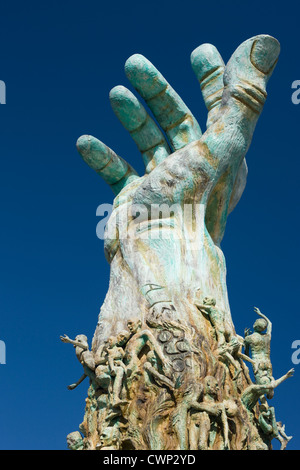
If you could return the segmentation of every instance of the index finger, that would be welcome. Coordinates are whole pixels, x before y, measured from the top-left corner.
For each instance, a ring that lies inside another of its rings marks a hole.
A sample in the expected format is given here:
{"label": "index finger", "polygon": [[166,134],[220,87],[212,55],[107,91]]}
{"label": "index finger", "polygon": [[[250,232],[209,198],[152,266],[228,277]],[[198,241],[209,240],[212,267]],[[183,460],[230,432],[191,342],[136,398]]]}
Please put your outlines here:
{"label": "index finger", "polygon": [[177,150],[194,141],[200,139],[202,133],[199,125],[189,109],[163,76],[154,66],[150,61],[140,54],[135,54],[126,61],[125,70],[127,77],[131,83],[145,101],[160,125],[165,132],[174,150]]}
{"label": "index finger", "polygon": [[214,121],[220,106],[224,87],[223,78],[225,67],[225,65],[221,56],[216,47],[210,44],[202,44],[193,51],[191,55],[191,62],[192,66],[200,85],[204,101],[208,111],[207,128]]}

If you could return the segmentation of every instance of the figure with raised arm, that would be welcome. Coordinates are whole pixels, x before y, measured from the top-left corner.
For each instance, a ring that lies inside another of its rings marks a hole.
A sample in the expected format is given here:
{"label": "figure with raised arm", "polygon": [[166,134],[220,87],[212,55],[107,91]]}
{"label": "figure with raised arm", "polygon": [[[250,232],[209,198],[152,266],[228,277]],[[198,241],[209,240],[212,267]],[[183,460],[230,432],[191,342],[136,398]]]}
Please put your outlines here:
{"label": "figure with raised arm", "polygon": [[95,363],[93,353],[89,349],[87,338],[85,335],[77,335],[74,340],[70,339],[67,335],[63,335],[65,336],[60,336],[61,342],[68,343],[72,344],[75,349],[75,353],[77,358],[82,365],[84,369],[84,373],[77,382],[68,386],[68,389],[71,390],[75,389],[80,383],[82,383],[85,378],[88,377],[93,380],[94,380]]}
{"label": "figure with raised arm", "polygon": [[[268,397],[273,395],[274,389],[278,386],[284,381],[293,376],[294,372],[293,368],[288,371],[288,372],[278,379],[276,381],[272,376],[271,380],[267,379],[265,382],[258,384],[254,384],[250,385],[246,388],[242,394],[241,399],[242,402],[250,412],[254,407],[260,398],[261,399],[266,393]],[[263,404],[265,401],[263,399]]]}
{"label": "figure with raised arm", "polygon": [[265,403],[260,405],[259,410],[260,412],[258,420],[260,425],[263,432],[269,439],[271,442],[271,439],[276,438],[280,442],[281,446],[280,450],[284,450],[286,448],[287,444],[292,438],[292,436],[287,436],[285,432],[285,426],[280,422],[276,422],[275,411],[274,407],[270,407]]}
{"label": "figure with raised arm", "polygon": [[151,331],[148,329],[142,329],[142,321],[136,318],[128,320],[127,326],[132,336],[131,336],[126,345],[125,352],[124,360],[126,365],[127,376],[132,378],[138,372],[139,364],[139,355],[142,350],[146,344],[152,349],[157,356],[164,368],[167,364],[167,360],[158,342]]}
{"label": "figure with raised arm", "polygon": [[[244,346],[245,350],[245,355],[251,357],[253,364],[253,368],[256,384],[267,384],[271,382],[273,378],[272,373],[272,365],[270,357],[270,348],[272,328],[272,322],[255,306],[254,311],[261,317],[256,320],[253,326],[253,333],[248,329],[245,330]],[[273,389],[269,389],[268,398],[272,398],[273,394]]]}

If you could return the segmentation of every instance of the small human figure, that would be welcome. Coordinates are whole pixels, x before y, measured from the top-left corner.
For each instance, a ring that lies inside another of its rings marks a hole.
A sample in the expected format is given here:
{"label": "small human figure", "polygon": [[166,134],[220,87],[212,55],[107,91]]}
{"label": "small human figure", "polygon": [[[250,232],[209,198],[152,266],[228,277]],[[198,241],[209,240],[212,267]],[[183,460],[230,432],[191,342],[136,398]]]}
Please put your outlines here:
{"label": "small human figure", "polygon": [[107,363],[107,346],[108,344],[106,339],[98,348],[95,352],[94,357],[96,367],[101,364],[103,364]]}
{"label": "small human figure", "polygon": [[93,354],[89,349],[87,338],[85,335],[77,335],[74,340],[71,339],[66,335],[60,336],[61,342],[68,343],[72,344],[75,349],[75,353],[77,358],[82,365],[84,369],[84,373],[77,382],[68,386],[68,389],[71,390],[75,389],[86,377],[89,377],[92,381],[94,378],[95,363],[94,359]]}
{"label": "small human figure", "polygon": [[276,423],[275,412],[274,407],[269,407],[266,403],[262,403],[259,408],[260,413],[258,419],[262,430],[266,435],[270,437],[270,439],[275,438],[280,441],[281,447],[280,451],[286,448],[287,444],[292,438],[292,436],[286,436],[285,429],[281,422]]}
{"label": "small human figure", "polygon": [[98,445],[96,447],[97,450],[119,450],[120,431],[119,430],[117,426],[107,426],[101,433],[100,437],[100,441]]}
{"label": "small human figure", "polygon": [[84,444],[84,442],[82,436],[79,431],[75,431],[70,433],[67,435],[67,445],[69,449],[70,450],[83,450]]}
{"label": "small human figure", "polygon": [[216,299],[206,295],[203,299],[202,303],[196,299],[195,304],[202,314],[208,317],[215,330],[216,335],[218,343],[218,347],[220,347],[226,342],[225,335],[225,331],[224,312],[216,307]]}
{"label": "small human figure", "polygon": [[158,385],[167,385],[170,389],[174,389],[175,387],[175,382],[174,382],[170,379],[164,375],[160,373],[158,369],[159,367],[158,361],[155,352],[151,350],[152,351],[149,351],[146,357],[147,359],[145,363],[144,364],[144,369],[149,375],[151,377],[155,380],[154,381],[158,383]]}
{"label": "small human figure", "polygon": [[95,353],[94,357],[95,361],[95,371],[96,381],[99,386],[105,390],[107,390],[111,384],[112,378],[110,370],[108,363],[108,339],[102,343]]}
{"label": "small human figure", "polygon": [[[116,408],[122,406],[128,402],[125,400],[121,400],[120,395],[122,390],[122,386],[123,378],[125,374],[126,368],[123,362],[123,359],[125,354],[123,348],[120,346],[116,337],[112,336],[108,338],[107,344],[107,348],[108,364],[111,376],[114,377],[112,389],[113,389],[112,398],[112,407]],[[122,337],[124,336],[120,335],[120,341],[123,342]]]}
{"label": "small human figure", "polygon": [[285,449],[287,444],[293,437],[294,436],[287,436],[287,434],[285,432],[285,425],[280,422],[280,421],[276,423],[277,425],[278,431],[280,435],[281,435],[284,440],[284,443],[282,443],[281,450],[283,450]]}
{"label": "small human figure", "polygon": [[157,303],[151,307],[149,311],[148,317],[150,321],[169,321],[176,320],[178,315],[176,310],[174,306],[171,302],[159,302]]}
{"label": "small human figure", "polygon": [[272,369],[270,358],[270,345],[271,339],[272,325],[270,321],[266,316],[261,313],[259,309],[255,307],[254,310],[261,318],[257,319],[254,324],[253,327],[254,332],[251,335],[251,331],[248,329],[245,330],[245,337],[244,341],[245,353],[246,355],[250,356],[250,352],[253,361],[258,365],[260,363],[268,363],[271,371]]}
{"label": "small human figure", "polygon": [[202,413],[197,413],[198,435],[198,450],[207,450],[209,446],[209,436],[213,420],[220,420],[222,428],[224,444],[224,449],[229,449],[229,432],[228,421],[226,411],[226,407],[229,408],[228,404],[218,402],[218,396],[219,388],[218,381],[213,376],[207,376],[204,380],[204,394],[202,402],[199,404],[203,407],[198,409]]}
{"label": "small human figure", "polygon": [[[279,385],[288,378],[293,376],[294,372],[293,368],[280,378],[276,380],[272,377],[272,379],[267,382],[260,384],[253,384],[247,387],[243,393],[241,399],[242,402],[250,412],[254,407],[260,398],[267,394],[267,396]],[[265,402],[265,400],[262,401]]]}
{"label": "small human figure", "polygon": [[[225,405],[221,403],[217,403],[218,393],[219,388],[217,380],[211,376],[207,376],[204,381],[204,388],[202,384],[191,384],[181,393],[177,394],[176,401],[177,405],[172,417],[172,422],[178,438],[180,450],[188,450],[189,446],[193,450],[206,450],[208,447],[208,440],[211,427],[211,419],[221,419],[225,449],[229,448],[228,427]],[[188,426],[188,418],[190,418],[190,426]],[[200,403],[199,401],[203,395],[203,399]]]}
{"label": "small human figure", "polygon": [[[97,350],[94,356],[96,368],[95,371],[97,383],[104,389],[108,389],[108,388],[112,381],[112,378],[115,377],[114,372],[111,375],[111,371],[114,371],[115,367],[113,363],[112,357],[113,353],[108,351],[112,346],[113,342],[113,338],[108,338]],[[124,330],[119,332],[116,339],[116,344],[119,348],[123,348],[119,352],[120,355],[123,356],[122,350],[123,350],[130,336],[130,332]],[[118,377],[116,382],[116,386],[115,391],[120,386],[121,376],[122,375],[121,371],[118,371]],[[120,364],[116,364],[117,368],[119,366],[123,367],[125,365],[121,362]],[[116,402],[117,405],[117,399]]]}
{"label": "small human figure", "polygon": [[[255,380],[257,384],[265,384],[269,383],[273,380],[272,373],[272,366],[270,358],[270,348],[272,328],[272,323],[256,306],[254,310],[261,318],[256,320],[253,326],[253,333],[248,329],[245,330],[244,346],[245,350],[245,355],[250,357],[250,353],[253,363],[253,369]],[[272,388],[266,397],[272,398],[274,393]]]}
{"label": "small human figure", "polygon": [[223,362],[227,364],[232,364],[235,370],[235,373],[232,380],[236,380],[239,376],[242,370],[239,361],[235,359],[235,356],[237,356],[239,352],[240,348],[240,344],[238,340],[235,336],[232,336],[229,342],[224,343],[221,347],[218,348],[216,352],[217,352],[219,359]]}
{"label": "small human figure", "polygon": [[126,345],[124,361],[126,365],[127,377],[131,376],[132,379],[138,372],[139,361],[138,357],[144,347],[144,346],[148,345],[156,354],[160,360],[163,368],[169,365],[158,342],[150,330],[146,329],[142,331],[142,324],[141,320],[137,319],[131,319],[127,321],[127,326],[131,334],[130,338]]}
{"label": "small human figure", "polygon": [[117,336],[117,345],[120,347],[125,348],[126,344],[130,338],[131,337],[131,333],[130,332],[126,330],[123,330],[119,332]]}
{"label": "small human figure", "polygon": [[218,343],[218,347],[216,352],[220,360],[228,364],[232,364],[234,368],[235,372],[233,380],[236,380],[242,371],[240,364],[236,357],[242,358],[241,349],[241,345],[237,335],[233,334],[233,330],[226,325],[224,312],[216,307],[216,299],[209,296],[203,298],[202,302],[195,298],[195,304],[202,314],[208,317],[216,333]]}
{"label": "small human figure", "polygon": [[200,405],[199,401],[203,393],[203,388],[202,384],[189,384],[184,390],[178,390],[176,394],[176,407],[172,415],[172,424],[175,431],[177,435],[180,450],[188,450],[189,446],[188,419],[189,415],[189,411],[191,408],[196,409]]}
{"label": "small human figure", "polygon": [[142,321],[138,318],[132,318],[127,321],[127,327],[131,335],[132,336],[138,332],[141,329],[142,325]]}

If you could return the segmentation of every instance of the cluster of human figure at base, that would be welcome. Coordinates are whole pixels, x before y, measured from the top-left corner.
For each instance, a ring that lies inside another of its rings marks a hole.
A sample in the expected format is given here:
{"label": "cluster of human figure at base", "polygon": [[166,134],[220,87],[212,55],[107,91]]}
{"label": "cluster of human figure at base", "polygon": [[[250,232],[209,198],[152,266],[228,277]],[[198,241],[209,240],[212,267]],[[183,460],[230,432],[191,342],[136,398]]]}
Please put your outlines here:
{"label": "cluster of human figure at base", "polygon": [[[122,448],[122,432],[126,427],[126,415],[130,409],[131,398],[128,392],[136,380],[140,379],[142,375],[145,385],[164,388],[178,397],[177,404],[172,412],[172,425],[177,438],[178,448],[182,450],[195,449],[204,450],[213,448],[215,436],[213,430],[216,422],[222,434],[222,449],[230,449],[230,428],[227,422],[238,413],[236,401],[228,399],[219,401],[219,384],[216,376],[206,375],[200,383],[190,382],[184,389],[184,393],[179,393],[186,378],[193,376],[193,357],[202,354],[193,341],[194,333],[193,329],[177,319],[172,321],[174,306],[169,306],[162,315],[149,317],[144,325],[140,319],[132,318],[127,321],[127,329],[119,332],[116,336],[111,336],[95,351],[90,351],[86,335],[77,335],[73,341],[66,335],[60,337],[63,342],[73,344],[76,355],[84,370],[82,377],[75,383],[67,387],[72,391],[88,376],[93,389],[101,389],[100,400],[102,404],[101,432],[95,448],[101,450],[117,450]],[[272,366],[270,358],[270,348],[272,325],[270,321],[258,308],[253,309],[259,317],[254,323],[252,332],[246,328],[244,337],[234,334],[227,335],[223,311],[217,307],[215,299],[209,296],[194,301],[199,313],[209,321],[214,333],[217,346],[214,352],[216,358],[233,371],[231,379],[234,384],[243,373],[247,379],[247,386],[243,388],[240,398],[241,405],[252,421],[255,409],[260,435],[266,443],[275,438],[280,442],[280,449],[285,449],[288,442],[292,437],[286,435],[284,425],[276,420],[274,407],[269,406],[268,400],[273,397],[275,388],[294,373],[294,369],[289,370],[285,375],[275,381],[272,375]],[[78,450],[88,448],[85,437],[76,430],[68,435],[67,440],[69,449]],[[244,361],[251,362],[254,380],[250,378],[249,370]]]}

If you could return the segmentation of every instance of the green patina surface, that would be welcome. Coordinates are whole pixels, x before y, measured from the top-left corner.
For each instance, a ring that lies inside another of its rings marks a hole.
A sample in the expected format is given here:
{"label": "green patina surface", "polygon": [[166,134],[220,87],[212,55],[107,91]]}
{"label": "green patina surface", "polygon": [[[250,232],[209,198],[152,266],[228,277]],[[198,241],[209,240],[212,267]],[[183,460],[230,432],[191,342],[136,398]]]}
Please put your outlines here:
{"label": "green patina surface", "polygon": [[[83,158],[111,187],[115,195],[114,208],[106,228],[105,249],[111,268],[109,289],[101,310],[91,349],[84,354],[76,353],[92,383],[87,399],[86,414],[81,429],[84,434],[83,444],[76,433],[71,435],[73,447],[112,449],[268,449],[272,438],[276,437],[284,448],[289,439],[276,421],[274,409],[267,402],[280,382],[292,375],[292,370],[276,381],[272,376],[268,348],[255,344],[263,339],[258,333],[244,338],[235,333],[227,295],[225,259],[220,246],[225,232],[228,215],[238,203],[245,187],[247,174],[246,156],[256,124],[266,99],[266,86],[276,64],[280,48],[277,40],[267,35],[258,35],[244,42],[237,48],[226,65],[214,45],[204,44],[195,49],[191,55],[192,68],[199,83],[208,114],[206,132],[202,132],[195,117],[173,88],[151,62],[140,54],[132,55],[125,64],[125,75],[144,103],[124,86],[113,87],[109,96],[113,111],[136,143],[145,164],[145,174],[140,177],[131,165],[95,137],[85,135],[78,139],[77,148]],[[253,382],[244,360],[252,364],[254,375]],[[170,211],[152,211],[154,206],[167,207]],[[190,216],[186,217],[187,206]]]}

